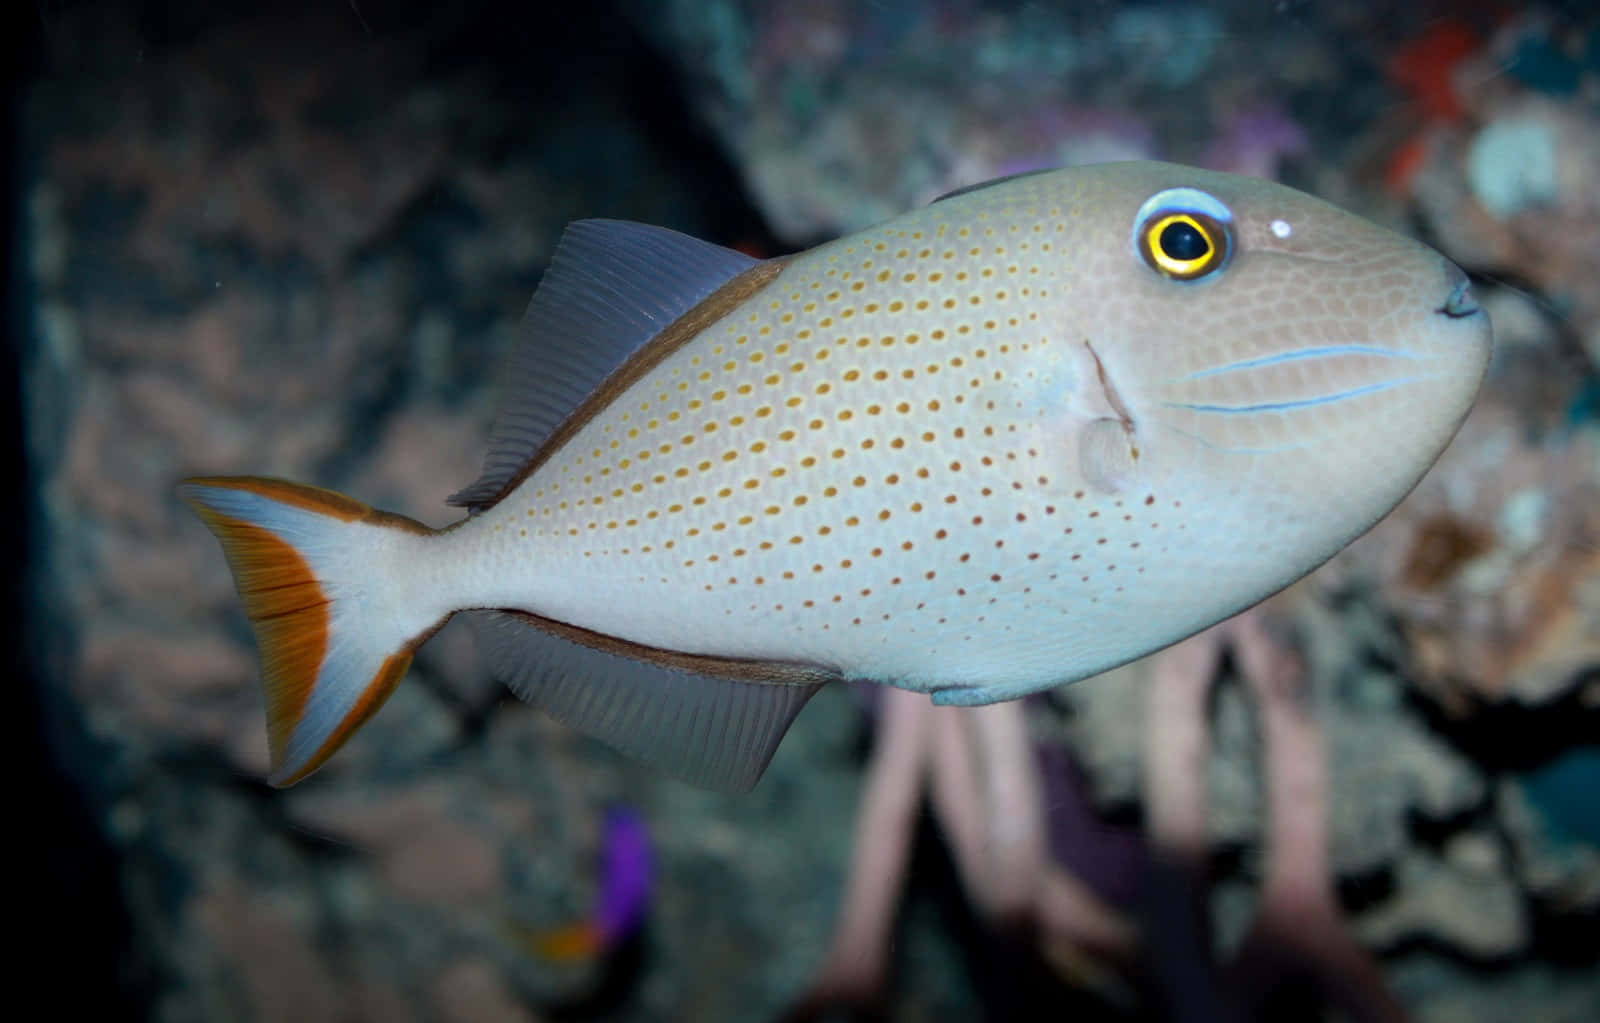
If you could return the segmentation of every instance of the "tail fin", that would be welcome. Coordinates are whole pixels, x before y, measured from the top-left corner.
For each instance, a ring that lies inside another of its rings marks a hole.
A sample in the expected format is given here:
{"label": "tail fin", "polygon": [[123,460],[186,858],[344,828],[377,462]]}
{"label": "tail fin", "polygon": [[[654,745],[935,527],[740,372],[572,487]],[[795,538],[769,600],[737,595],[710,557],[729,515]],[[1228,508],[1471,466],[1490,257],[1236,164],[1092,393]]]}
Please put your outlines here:
{"label": "tail fin", "polygon": [[330,491],[264,477],[191,478],[178,491],[221,542],[246,612],[254,627],[262,668],[273,786],[290,786],[315,771],[381,706],[408,668],[413,651],[443,624],[443,617],[432,621],[401,605],[391,566],[404,562],[392,556],[396,532],[419,537],[433,532],[410,519],[382,512]]}

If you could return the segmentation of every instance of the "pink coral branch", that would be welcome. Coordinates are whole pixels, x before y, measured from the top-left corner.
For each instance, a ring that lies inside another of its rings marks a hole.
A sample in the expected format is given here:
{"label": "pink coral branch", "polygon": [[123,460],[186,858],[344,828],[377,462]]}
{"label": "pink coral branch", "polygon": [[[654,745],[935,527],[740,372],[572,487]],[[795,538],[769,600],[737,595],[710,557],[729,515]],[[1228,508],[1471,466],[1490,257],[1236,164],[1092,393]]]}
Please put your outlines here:
{"label": "pink coral branch", "polygon": [[1204,862],[1208,845],[1207,820],[1206,763],[1209,751],[1208,699],[1223,649],[1223,633],[1214,627],[1160,654],[1155,662],[1147,712],[1148,739],[1145,748],[1145,806],[1149,840],[1162,854],[1199,866]]}
{"label": "pink coral branch", "polygon": [[1287,974],[1310,978],[1323,997],[1359,1021],[1404,1021],[1405,1010],[1385,985],[1376,963],[1353,939],[1343,923],[1334,891],[1328,852],[1328,789],[1325,739],[1313,711],[1310,677],[1289,642],[1276,636],[1265,613],[1256,610],[1233,620],[1229,627],[1241,672],[1254,698],[1262,734],[1267,809],[1266,866],[1256,918],[1230,970],[1238,991],[1259,996],[1271,990],[1275,981]]}
{"label": "pink coral branch", "polygon": [[1042,875],[1035,908],[1041,941],[1056,946],[1065,945],[1086,951],[1091,957],[1110,963],[1127,964],[1133,960],[1138,950],[1139,935],[1133,922],[1104,900],[1079,878],[1055,865],[1047,865]]}
{"label": "pink coral branch", "polygon": [[1207,907],[1207,858],[1208,848],[1206,767],[1210,746],[1208,702],[1225,643],[1221,627],[1214,627],[1159,654],[1153,663],[1147,709],[1144,760],[1144,797],[1147,835],[1151,845],[1150,871],[1145,883],[1142,920],[1153,978],[1170,1016],[1177,1021],[1225,1018],[1223,989],[1214,964]]}
{"label": "pink coral branch", "polygon": [[985,814],[986,845],[981,851],[985,860],[978,872],[986,883],[973,892],[987,918],[1006,924],[1019,924],[1031,918],[1040,892],[1047,855],[1042,786],[1032,741],[1028,735],[1024,706],[1019,700],[974,708],[962,715],[963,723],[973,732],[982,787],[980,811]]}
{"label": "pink coral branch", "polygon": [[932,798],[938,820],[966,887],[989,920],[1035,924],[1042,942],[1056,948],[1070,946],[1112,963],[1131,962],[1139,940],[1132,923],[1078,878],[1048,861],[1043,797],[1037,762],[1027,735],[1024,704],[1013,702],[975,709],[935,709],[934,747],[931,753]]}
{"label": "pink coral branch", "polygon": [[882,695],[881,718],[858,809],[855,831],[856,841],[839,918],[825,960],[809,989],[788,1018],[811,1019],[831,1006],[865,1004],[878,996],[886,977],[890,932],[903,883],[916,823],[933,708],[925,695],[886,688]]}
{"label": "pink coral branch", "polygon": [[[1325,741],[1312,707],[1309,674],[1288,638],[1278,635],[1269,613],[1257,607],[1163,653],[1154,667],[1146,764],[1146,803],[1154,864],[1147,894],[1148,925],[1155,972],[1176,1018],[1260,1018],[1268,996],[1289,981],[1312,981],[1320,997],[1360,1021],[1403,1021],[1404,1009],[1386,988],[1376,963],[1352,938],[1340,918],[1328,852],[1328,789]],[[1231,645],[1260,720],[1266,793],[1265,873],[1256,917],[1237,955],[1221,974],[1215,966],[1206,914],[1206,761],[1209,750],[1208,695],[1225,645]]]}
{"label": "pink coral branch", "polygon": [[934,708],[925,695],[885,689],[874,752],[867,771],[856,827],[856,842],[840,916],[823,963],[805,995],[783,1018],[790,1020],[815,1019],[834,1007],[868,1005],[880,997],[886,975],[890,933],[914,833],[917,804],[925,786],[965,887],[983,917],[1004,927],[1037,927],[1040,940],[1055,951],[1080,950],[1086,954],[1068,958],[1124,963],[1132,959],[1137,937],[1130,923],[1076,878],[1052,865],[1048,859],[1042,777],[1020,701],[972,709]]}
{"label": "pink coral branch", "polygon": [[[1145,934],[1155,979],[1176,1019],[1257,1018],[1268,995],[1287,981],[1312,981],[1321,997],[1360,1021],[1404,1020],[1402,1005],[1386,990],[1376,964],[1350,936],[1339,916],[1328,852],[1328,790],[1325,741],[1311,708],[1308,672],[1290,643],[1275,633],[1267,613],[1255,609],[1164,652],[1153,665],[1145,759],[1147,825],[1152,851],[1145,896]],[[1140,937],[1133,924],[1047,856],[1042,776],[1020,701],[972,709],[935,708],[920,694],[887,689],[857,817],[857,840],[841,915],[818,977],[787,1019],[811,1019],[836,1006],[867,1005],[882,996],[893,916],[903,884],[924,784],[969,895],[982,915],[1001,926],[1034,925],[1041,945],[1068,963],[1126,964],[1136,953]],[[1209,697],[1225,647],[1232,644],[1261,722],[1267,813],[1265,874],[1258,913],[1239,952],[1224,971],[1217,965],[1206,912],[1208,851],[1206,765],[1210,750]]]}
{"label": "pink coral branch", "polygon": [[942,833],[948,845],[965,891],[977,893],[987,884],[983,876],[986,817],[982,802],[981,784],[976,770],[973,737],[963,722],[960,709],[948,709],[942,712],[936,709],[933,715],[933,743],[929,753],[930,799]]}

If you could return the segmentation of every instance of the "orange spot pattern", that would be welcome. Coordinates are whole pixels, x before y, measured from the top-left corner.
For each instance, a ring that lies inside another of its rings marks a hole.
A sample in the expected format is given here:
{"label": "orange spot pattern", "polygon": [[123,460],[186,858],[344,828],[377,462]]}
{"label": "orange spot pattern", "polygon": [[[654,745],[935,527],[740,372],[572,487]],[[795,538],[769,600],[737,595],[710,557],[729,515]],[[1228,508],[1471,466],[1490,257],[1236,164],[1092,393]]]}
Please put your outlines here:
{"label": "orange spot pattern", "polygon": [[1095,498],[1074,493],[1073,438],[1057,436],[1059,410],[1046,399],[1064,384],[1070,347],[1058,338],[1080,257],[1073,246],[1077,212],[1057,194],[1012,187],[1004,202],[941,205],[798,256],[769,286],[664,360],[550,458],[501,507],[520,524],[502,535],[574,582],[569,599],[583,622],[632,613],[613,604],[651,602],[650,583],[666,603],[694,599],[731,623],[780,619],[792,649],[838,650],[841,629],[876,645],[923,631],[973,628],[1005,610],[1069,615],[1071,603],[1052,593],[1070,556],[1077,600],[1122,587],[1104,548],[1106,529],[1071,531]]}

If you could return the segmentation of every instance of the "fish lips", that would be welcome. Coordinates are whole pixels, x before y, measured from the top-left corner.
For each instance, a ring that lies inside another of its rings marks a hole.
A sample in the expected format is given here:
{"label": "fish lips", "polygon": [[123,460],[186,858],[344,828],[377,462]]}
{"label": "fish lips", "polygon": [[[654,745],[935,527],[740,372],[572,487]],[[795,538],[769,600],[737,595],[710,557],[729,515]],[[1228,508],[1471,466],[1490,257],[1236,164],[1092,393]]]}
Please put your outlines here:
{"label": "fish lips", "polygon": [[1444,303],[1434,311],[1452,319],[1463,319],[1482,314],[1483,310],[1478,302],[1470,281],[1465,273],[1453,263],[1445,260],[1445,269],[1446,283],[1449,291]]}

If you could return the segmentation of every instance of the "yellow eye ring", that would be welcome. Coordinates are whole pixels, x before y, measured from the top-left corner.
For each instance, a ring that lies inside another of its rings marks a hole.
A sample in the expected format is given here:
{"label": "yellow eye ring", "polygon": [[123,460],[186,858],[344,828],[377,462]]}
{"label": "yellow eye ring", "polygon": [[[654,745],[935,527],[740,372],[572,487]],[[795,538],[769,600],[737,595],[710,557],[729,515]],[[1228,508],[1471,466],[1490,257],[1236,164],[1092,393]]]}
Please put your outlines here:
{"label": "yellow eye ring", "polygon": [[1154,196],[1143,205],[1136,220],[1133,235],[1134,246],[1143,262],[1151,269],[1169,279],[1187,282],[1197,281],[1216,273],[1226,265],[1232,255],[1231,213],[1226,206],[1208,194],[1194,189],[1171,189]]}
{"label": "yellow eye ring", "polygon": [[1229,247],[1228,233],[1223,225],[1205,214],[1188,211],[1173,211],[1159,214],[1149,219],[1138,232],[1140,254],[1150,267],[1163,275],[1177,280],[1192,281],[1205,276],[1217,269],[1226,259]]}

